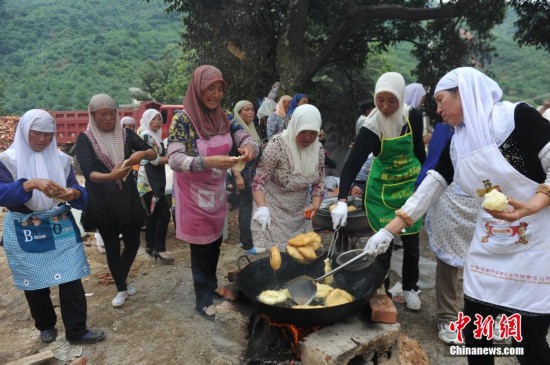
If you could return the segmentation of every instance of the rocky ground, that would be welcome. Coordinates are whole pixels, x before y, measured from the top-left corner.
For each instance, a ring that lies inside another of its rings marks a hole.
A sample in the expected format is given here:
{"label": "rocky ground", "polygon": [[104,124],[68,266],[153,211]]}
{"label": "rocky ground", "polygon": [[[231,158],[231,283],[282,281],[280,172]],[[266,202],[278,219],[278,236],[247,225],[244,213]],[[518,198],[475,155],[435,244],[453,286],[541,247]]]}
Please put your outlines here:
{"label": "rocky ground", "polygon": [[[63,328],[60,317],[58,327],[60,333],[58,340],[48,346],[40,343],[23,294],[14,288],[4,251],[0,249],[0,364],[7,363],[51,348],[67,360],[50,360],[45,363],[51,365],[68,364],[71,358],[82,353],[91,364],[209,364],[211,347],[209,336],[216,328],[216,322],[206,321],[194,312],[194,297],[190,269],[190,251],[188,246],[175,238],[174,227],[170,224],[167,247],[169,252],[176,260],[174,265],[162,265],[156,262],[141,249],[131,272],[130,279],[137,289],[137,295],[130,298],[122,308],[113,308],[110,301],[116,294],[115,286],[104,280],[108,271],[105,256],[98,251],[92,234],[85,239],[86,250],[92,269],[93,274],[83,280],[88,300],[88,325],[103,329],[107,336],[106,341],[94,345],[80,346],[68,346],[64,338]],[[422,263],[422,311],[412,312],[406,309],[403,304],[397,304],[399,321],[402,326],[402,332],[419,343],[427,353],[431,364],[466,364],[466,359],[449,356],[449,347],[437,340],[433,278],[434,257],[427,247],[426,236],[422,235],[421,245]],[[236,259],[244,253],[238,246],[237,211],[231,211],[229,217],[229,236],[223,245],[218,271],[219,284],[227,284],[226,273],[236,269]],[[496,363],[500,365],[517,364],[514,358],[498,358]],[[58,303],[57,289],[52,289],[53,303]],[[400,278],[392,273],[392,285]],[[399,267],[399,254],[395,254],[396,267]],[[324,237],[324,242],[331,241],[328,232]]]}

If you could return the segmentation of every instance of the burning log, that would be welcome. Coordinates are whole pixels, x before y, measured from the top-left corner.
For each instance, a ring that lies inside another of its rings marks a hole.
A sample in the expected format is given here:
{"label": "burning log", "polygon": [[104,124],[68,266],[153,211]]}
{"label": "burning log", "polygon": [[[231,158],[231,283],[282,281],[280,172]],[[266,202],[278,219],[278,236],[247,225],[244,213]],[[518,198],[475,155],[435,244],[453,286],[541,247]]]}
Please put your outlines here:
{"label": "burning log", "polygon": [[19,116],[0,116],[0,151],[3,151],[9,148],[9,147],[13,142],[15,134],[16,129],[20,118]]}

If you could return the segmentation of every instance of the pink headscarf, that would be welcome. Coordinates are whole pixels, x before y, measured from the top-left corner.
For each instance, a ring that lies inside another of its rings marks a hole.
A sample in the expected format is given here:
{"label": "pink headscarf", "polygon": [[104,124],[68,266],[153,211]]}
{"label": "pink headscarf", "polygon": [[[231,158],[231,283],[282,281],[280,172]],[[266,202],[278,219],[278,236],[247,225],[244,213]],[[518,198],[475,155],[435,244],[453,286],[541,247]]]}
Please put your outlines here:
{"label": "pink headscarf", "polygon": [[208,139],[212,136],[225,134],[229,132],[230,124],[225,113],[220,105],[215,109],[209,109],[203,104],[202,95],[207,88],[214,82],[221,81],[225,87],[225,83],[221,71],[215,67],[210,65],[201,65],[194,71],[186,94],[183,101],[184,110],[190,118],[193,125],[199,134],[201,138]]}
{"label": "pink headscarf", "polygon": [[275,113],[281,117],[285,118],[287,114],[287,110],[284,109],[284,102],[292,100],[292,97],[288,95],[283,95],[277,104],[276,108]]}

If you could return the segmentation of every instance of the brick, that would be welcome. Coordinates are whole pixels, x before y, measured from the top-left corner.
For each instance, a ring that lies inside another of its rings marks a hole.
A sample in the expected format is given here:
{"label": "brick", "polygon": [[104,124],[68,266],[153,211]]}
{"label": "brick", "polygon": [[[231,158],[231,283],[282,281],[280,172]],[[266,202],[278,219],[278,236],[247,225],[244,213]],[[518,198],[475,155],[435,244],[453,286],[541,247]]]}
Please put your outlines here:
{"label": "brick", "polygon": [[394,304],[390,298],[386,295],[376,294],[370,299],[369,303],[372,310],[371,317],[371,321],[375,322],[382,323],[392,324],[397,323],[397,310]]}

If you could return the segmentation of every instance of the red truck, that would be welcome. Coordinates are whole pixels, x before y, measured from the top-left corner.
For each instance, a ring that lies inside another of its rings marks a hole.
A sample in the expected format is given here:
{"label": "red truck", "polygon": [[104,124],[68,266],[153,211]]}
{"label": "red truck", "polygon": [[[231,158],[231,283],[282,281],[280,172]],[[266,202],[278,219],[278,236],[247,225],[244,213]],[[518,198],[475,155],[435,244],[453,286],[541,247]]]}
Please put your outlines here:
{"label": "red truck", "polygon": [[[57,127],[56,136],[57,144],[64,151],[69,152],[73,145],[74,145],[79,134],[87,129],[89,115],[87,110],[78,110],[76,111],[48,111],[54,117]],[[123,108],[119,109],[120,118],[127,116],[131,117],[135,119],[138,127],[141,118],[145,110],[153,108],[159,110],[163,120],[163,136],[167,138],[169,128],[174,114],[184,106],[180,105],[167,105],[152,101],[141,102],[137,108]]]}

